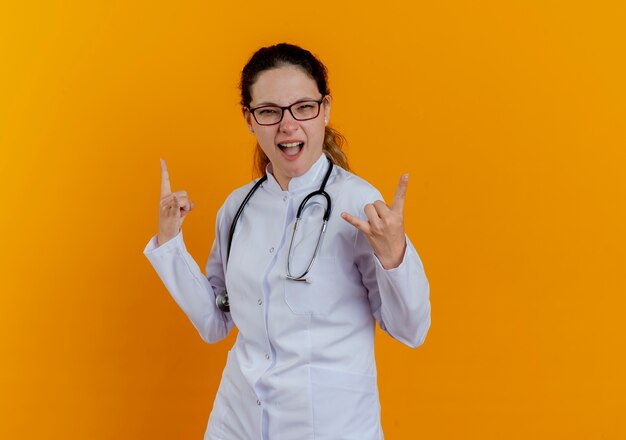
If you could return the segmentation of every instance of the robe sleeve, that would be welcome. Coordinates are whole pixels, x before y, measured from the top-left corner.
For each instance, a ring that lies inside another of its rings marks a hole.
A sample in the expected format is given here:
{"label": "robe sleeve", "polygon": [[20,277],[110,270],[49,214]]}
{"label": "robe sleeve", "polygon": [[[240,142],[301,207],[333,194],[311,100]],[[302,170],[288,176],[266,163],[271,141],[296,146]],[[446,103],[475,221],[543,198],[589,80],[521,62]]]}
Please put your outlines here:
{"label": "robe sleeve", "polygon": [[224,232],[220,226],[223,213],[222,208],[217,215],[215,238],[206,267],[206,275],[204,275],[184,244],[182,231],[175,237],[158,247],[156,236],[152,238],[144,249],[144,253],[163,282],[165,286],[175,301],[191,321],[204,341],[211,343],[219,341],[225,338],[234,326],[230,313],[223,313],[216,305],[216,295],[224,290],[224,270],[222,246]]}
{"label": "robe sleeve", "polygon": [[398,267],[388,270],[384,269],[372,249],[365,235],[357,230],[354,244],[355,262],[362,276],[362,281],[368,292],[368,297],[372,313],[382,330],[401,342],[413,348],[420,346],[424,341],[430,326],[431,319],[430,315],[429,284],[420,258],[411,241],[406,237],[407,246],[401,263]]}

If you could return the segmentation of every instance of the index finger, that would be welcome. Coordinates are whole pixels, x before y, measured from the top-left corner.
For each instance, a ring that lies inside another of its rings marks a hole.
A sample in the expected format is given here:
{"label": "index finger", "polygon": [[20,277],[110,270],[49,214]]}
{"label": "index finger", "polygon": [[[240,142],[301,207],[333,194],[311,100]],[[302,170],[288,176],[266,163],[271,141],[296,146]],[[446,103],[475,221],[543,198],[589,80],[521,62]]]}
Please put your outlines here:
{"label": "index finger", "polygon": [[160,159],[161,167],[161,197],[167,196],[171,193],[170,180],[168,171],[167,166],[164,159]]}
{"label": "index finger", "polygon": [[403,212],[404,208],[404,204],[406,195],[406,191],[408,183],[408,179],[409,175],[407,174],[403,174],[400,179],[399,183],[397,187],[391,207],[392,210],[396,212]]}

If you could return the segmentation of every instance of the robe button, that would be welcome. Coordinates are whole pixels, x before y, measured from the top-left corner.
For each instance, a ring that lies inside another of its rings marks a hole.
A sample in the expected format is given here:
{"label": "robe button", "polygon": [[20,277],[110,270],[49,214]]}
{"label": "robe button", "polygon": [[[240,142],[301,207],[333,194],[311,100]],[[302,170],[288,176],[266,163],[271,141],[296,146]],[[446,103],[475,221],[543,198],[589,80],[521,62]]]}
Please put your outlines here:
{"label": "robe button", "polygon": [[262,303],[262,299],[259,298],[257,302],[258,302],[259,305],[263,304]]}
{"label": "robe button", "polygon": [[257,403],[258,406],[261,406],[261,401],[257,399],[256,403]]}
{"label": "robe button", "polygon": [[265,356],[265,357],[268,361],[270,359],[270,355],[266,353]]}
{"label": "robe button", "polygon": [[270,253],[273,253],[274,251],[274,247],[271,247],[269,250]]}

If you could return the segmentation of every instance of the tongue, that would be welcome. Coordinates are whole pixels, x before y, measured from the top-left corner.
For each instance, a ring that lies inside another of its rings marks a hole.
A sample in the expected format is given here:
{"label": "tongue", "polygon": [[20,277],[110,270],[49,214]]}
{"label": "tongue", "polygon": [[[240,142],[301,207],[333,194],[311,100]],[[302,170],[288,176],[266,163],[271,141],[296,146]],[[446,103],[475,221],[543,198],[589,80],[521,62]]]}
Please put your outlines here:
{"label": "tongue", "polygon": [[283,149],[284,153],[290,156],[294,156],[298,154],[301,148],[302,147],[299,146],[295,147],[291,147],[285,148]]}

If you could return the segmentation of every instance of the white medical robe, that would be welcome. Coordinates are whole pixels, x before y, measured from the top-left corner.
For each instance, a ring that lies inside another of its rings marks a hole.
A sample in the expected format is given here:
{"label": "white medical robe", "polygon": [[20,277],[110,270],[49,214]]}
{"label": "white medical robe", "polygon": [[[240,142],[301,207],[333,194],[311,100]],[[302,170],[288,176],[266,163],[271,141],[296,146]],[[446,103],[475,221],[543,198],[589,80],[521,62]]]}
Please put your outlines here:
{"label": "white medical robe", "polygon": [[[319,188],[328,167],[328,160],[323,154],[307,173],[290,181],[288,191],[283,191],[268,170],[268,178],[250,200],[237,224],[228,265],[226,259],[229,231],[234,215],[253,183],[235,190],[227,199],[217,215],[215,239],[204,275],[185,247],[181,234],[156,248],[156,236],[147,245],[144,252],[178,305],[182,308],[205,341],[210,343],[223,339],[235,325],[240,332],[229,353],[204,439],[218,440],[378,440],[383,439],[374,352],[375,322],[392,337],[412,347],[417,347],[423,342],[430,325],[429,285],[417,252],[409,240],[402,263],[395,269],[385,270],[375,256],[364,235],[339,216],[344,211],[364,219],[363,206],[381,198],[380,193],[363,179],[335,166],[325,189],[332,199],[332,211],[319,253],[310,272],[309,282],[286,280],[288,252],[297,210],[304,196]],[[292,275],[300,275],[309,263],[319,236],[325,204],[323,197],[316,196],[302,215],[301,225],[295,238],[291,269]],[[216,306],[215,298],[227,285],[231,311],[223,314]]]}

